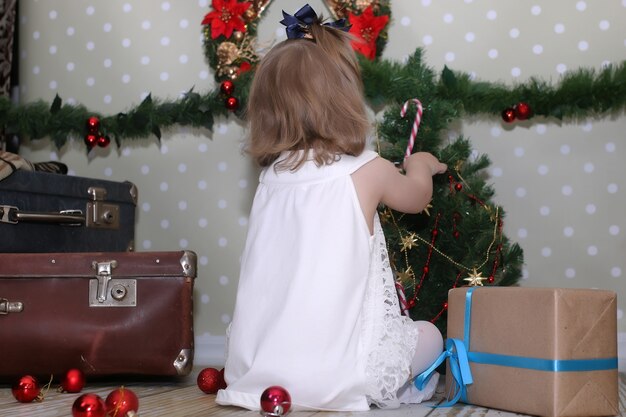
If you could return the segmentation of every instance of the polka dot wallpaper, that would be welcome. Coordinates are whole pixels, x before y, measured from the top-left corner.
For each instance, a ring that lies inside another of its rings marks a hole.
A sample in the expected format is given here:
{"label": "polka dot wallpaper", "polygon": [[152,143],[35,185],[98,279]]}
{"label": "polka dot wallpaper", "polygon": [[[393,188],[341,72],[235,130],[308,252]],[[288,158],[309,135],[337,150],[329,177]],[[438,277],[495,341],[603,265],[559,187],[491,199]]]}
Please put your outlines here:
{"label": "polka dot wallpaper", "polygon": [[[539,118],[507,125],[497,117],[467,118],[449,128],[451,139],[461,133],[471,139],[476,153],[486,153],[493,162],[488,173],[497,193],[495,200],[506,209],[505,232],[526,251],[522,286],[602,288],[619,292],[618,328],[621,347],[626,345],[626,255],[625,139],[626,120],[623,113],[603,117],[564,121]],[[86,154],[80,137],[57,150],[48,139],[26,142],[21,152],[33,161],[59,160],[68,164],[73,175],[133,181],[139,188],[136,246],[139,251],[189,249],[198,253],[199,273],[196,288],[196,329],[199,346],[218,353],[200,353],[199,360],[221,361],[225,329],[231,319],[248,215],[259,172],[239,151],[246,130],[236,118],[218,118],[213,132],[176,127],[164,132],[160,142],[154,137],[123,141],[120,150],[114,145]],[[209,0],[180,2],[160,1],[33,0],[20,3],[19,20],[20,101],[25,102],[41,99],[51,102],[56,93],[67,103],[79,103],[104,114],[113,114],[138,104],[149,94],[156,98],[174,98],[194,87],[200,93],[214,88],[213,76],[203,54],[200,22],[209,9]],[[626,59],[626,1],[607,0],[560,2],[537,0],[533,2],[398,0],[392,2],[393,19],[384,58],[402,61],[419,46],[424,48],[427,63],[438,72],[445,66],[470,73],[477,79],[515,84],[535,77],[556,83],[565,71],[582,67],[597,68]],[[258,49],[263,50],[286,37],[279,23],[281,10],[294,11],[300,4],[285,0],[275,0],[266,11],[259,30]],[[330,15],[322,0],[309,2],[320,13]]]}

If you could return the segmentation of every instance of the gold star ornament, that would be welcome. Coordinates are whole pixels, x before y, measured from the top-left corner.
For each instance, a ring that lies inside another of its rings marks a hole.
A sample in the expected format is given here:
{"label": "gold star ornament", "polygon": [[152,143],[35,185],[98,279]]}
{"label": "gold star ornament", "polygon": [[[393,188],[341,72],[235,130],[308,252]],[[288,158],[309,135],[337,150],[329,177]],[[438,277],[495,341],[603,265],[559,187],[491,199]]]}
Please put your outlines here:
{"label": "gold star ornament", "polygon": [[397,272],[397,276],[401,283],[406,284],[410,283],[411,282],[414,275],[413,274],[412,267],[410,266],[404,271],[399,271]]}
{"label": "gold star ornament", "polygon": [[474,267],[472,271],[469,275],[469,277],[465,278],[464,277],[464,281],[467,281],[469,286],[483,286],[483,285],[482,281],[488,279],[484,277],[482,277],[482,272],[478,272]]}
{"label": "gold star ornament", "polygon": [[409,235],[401,237],[402,245],[401,251],[406,251],[412,249],[417,243],[416,234],[414,233],[410,233]]}

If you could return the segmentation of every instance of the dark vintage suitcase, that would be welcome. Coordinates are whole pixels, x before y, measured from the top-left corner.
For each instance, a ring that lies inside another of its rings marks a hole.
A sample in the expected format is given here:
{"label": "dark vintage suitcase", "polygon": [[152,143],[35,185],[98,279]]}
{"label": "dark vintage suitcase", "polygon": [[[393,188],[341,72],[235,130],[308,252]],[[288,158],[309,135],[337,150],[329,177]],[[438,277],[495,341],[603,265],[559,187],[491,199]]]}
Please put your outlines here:
{"label": "dark vintage suitcase", "polygon": [[128,251],[134,249],[135,212],[137,201],[137,189],[131,182],[118,182],[42,172],[22,171],[18,170],[0,181],[0,252],[22,253],[29,252],[77,252],[100,251]]}
{"label": "dark vintage suitcase", "polygon": [[0,378],[5,379],[28,374],[44,376],[60,375],[72,368],[79,368],[87,375],[101,376],[114,375],[186,376],[191,370],[193,362],[193,289],[197,263],[195,253],[190,251],[173,252],[56,253],[0,254]]}

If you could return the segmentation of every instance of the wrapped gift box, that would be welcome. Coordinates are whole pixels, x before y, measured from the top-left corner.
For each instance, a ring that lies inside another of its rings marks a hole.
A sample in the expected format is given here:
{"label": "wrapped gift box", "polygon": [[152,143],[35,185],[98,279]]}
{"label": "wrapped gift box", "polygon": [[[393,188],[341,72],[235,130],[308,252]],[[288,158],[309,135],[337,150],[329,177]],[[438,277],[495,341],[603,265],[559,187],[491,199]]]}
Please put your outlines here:
{"label": "wrapped gift box", "polygon": [[[467,351],[473,382],[466,386],[460,401],[486,407],[542,416],[605,416],[619,414],[617,355],[617,332],[616,293],[609,291],[598,290],[501,287],[471,287],[450,290],[448,301],[448,341],[461,341]],[[448,387],[453,383],[449,360],[446,378]]]}

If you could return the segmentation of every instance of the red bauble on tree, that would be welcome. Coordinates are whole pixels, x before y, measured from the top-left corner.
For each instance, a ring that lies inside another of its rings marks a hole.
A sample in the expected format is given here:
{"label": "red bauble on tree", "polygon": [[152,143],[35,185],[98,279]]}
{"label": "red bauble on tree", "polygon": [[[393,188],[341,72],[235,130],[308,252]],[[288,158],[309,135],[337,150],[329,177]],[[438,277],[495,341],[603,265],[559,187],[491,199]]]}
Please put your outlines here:
{"label": "red bauble on tree", "polygon": [[515,114],[515,109],[511,108],[506,108],[502,113],[502,118],[505,122],[510,123],[514,121],[516,117]]}
{"label": "red bauble on tree", "polygon": [[81,391],[85,385],[85,377],[83,372],[79,369],[74,368],[68,370],[64,375],[61,384],[60,391],[70,393],[77,393]]}
{"label": "red bauble on tree", "polygon": [[82,395],[75,400],[72,407],[72,417],[106,417],[106,407],[103,399],[97,395],[92,393],[88,393]]}
{"label": "red bauble on tree", "polygon": [[514,106],[515,116],[518,120],[525,120],[531,117],[532,116],[532,112],[531,108],[528,104],[524,102],[520,102]]}
{"label": "red bauble on tree", "polygon": [[26,375],[19,378],[12,386],[12,393],[16,400],[23,403],[27,403],[31,402],[36,399],[40,398],[41,388],[38,381],[34,376]]}
{"label": "red bauble on tree", "polygon": [[223,372],[220,371],[214,368],[204,368],[198,375],[197,380],[197,384],[201,391],[207,394],[215,394],[219,389],[223,389],[226,385],[224,381]]}
{"label": "red bauble on tree", "polygon": [[107,413],[107,417],[127,417],[137,412],[139,407],[139,402],[138,398],[134,392],[122,386],[108,394],[105,402]]}
{"label": "red bauble on tree", "polygon": [[263,392],[260,399],[260,406],[264,415],[269,416],[281,416],[287,414],[291,407],[291,399],[290,395],[286,389],[280,386],[271,386],[266,389]]}

